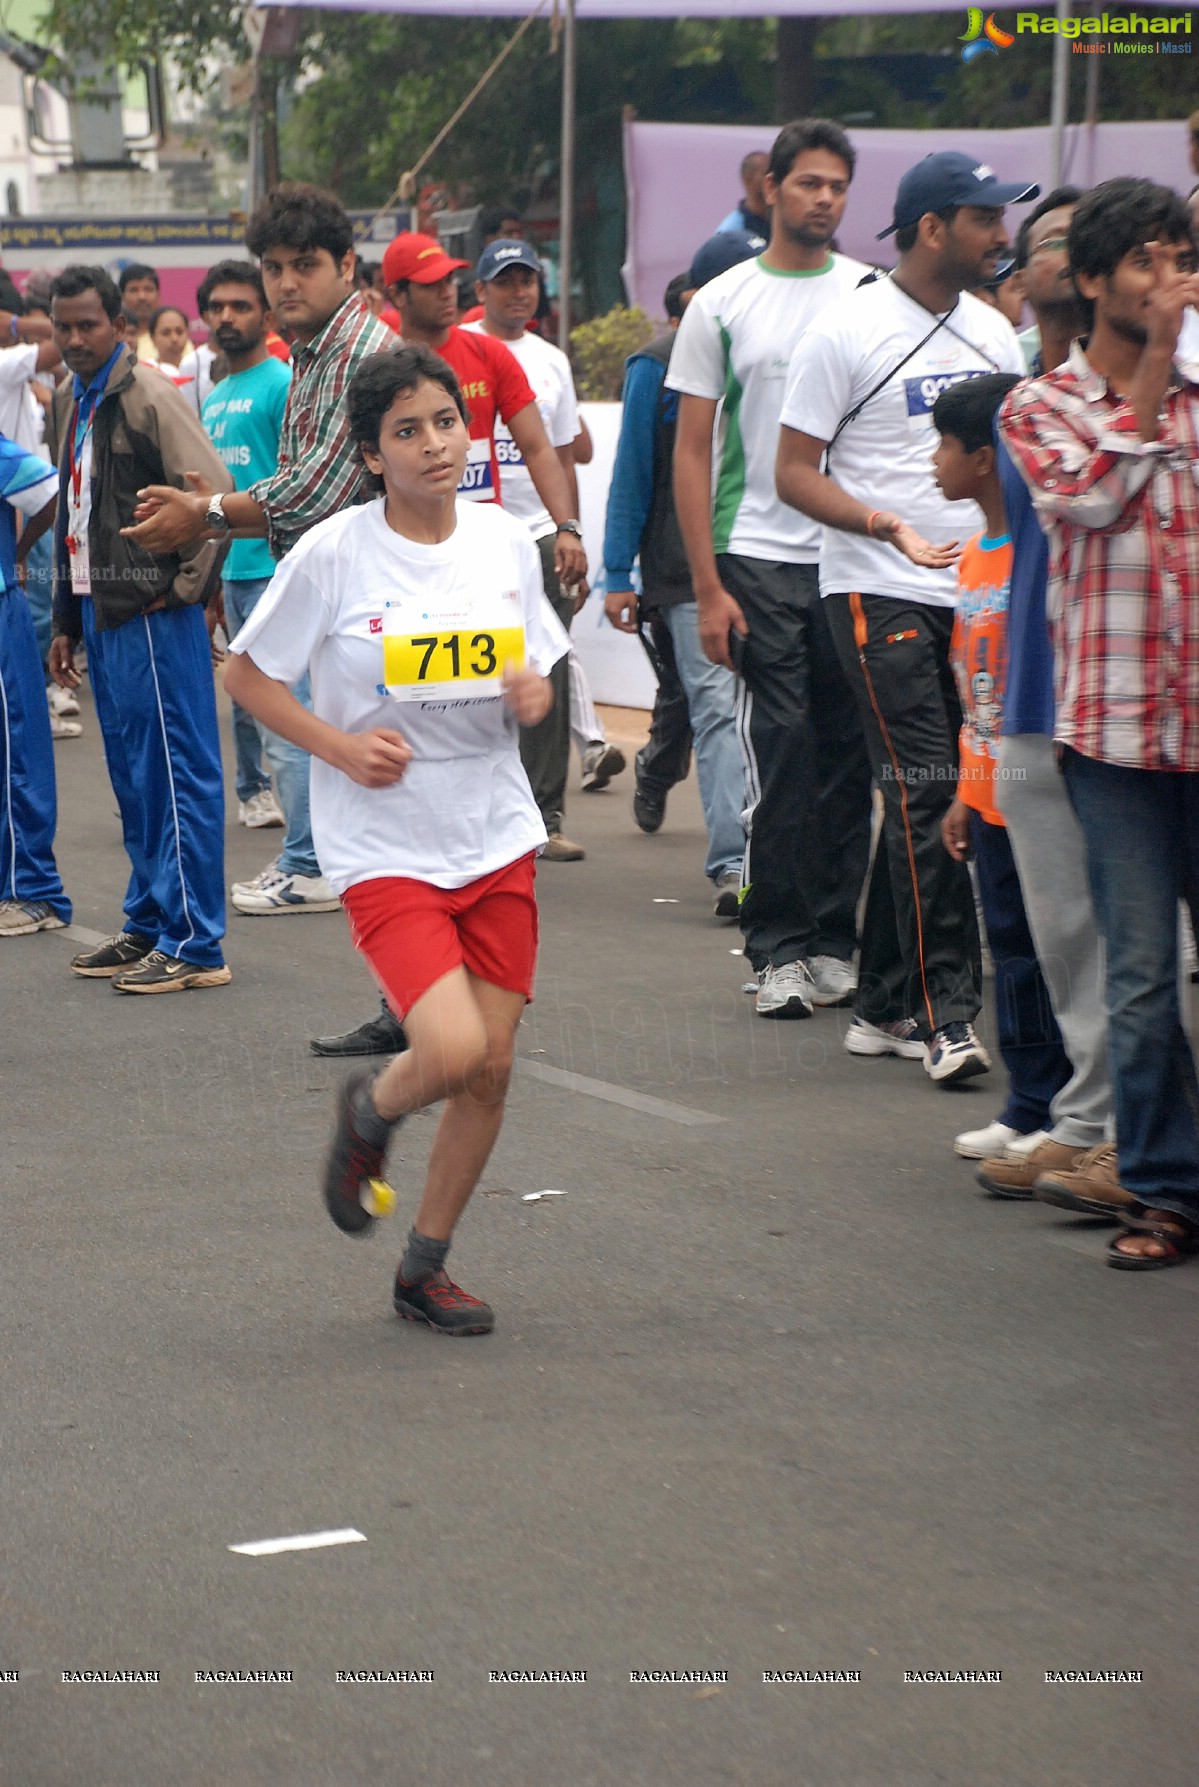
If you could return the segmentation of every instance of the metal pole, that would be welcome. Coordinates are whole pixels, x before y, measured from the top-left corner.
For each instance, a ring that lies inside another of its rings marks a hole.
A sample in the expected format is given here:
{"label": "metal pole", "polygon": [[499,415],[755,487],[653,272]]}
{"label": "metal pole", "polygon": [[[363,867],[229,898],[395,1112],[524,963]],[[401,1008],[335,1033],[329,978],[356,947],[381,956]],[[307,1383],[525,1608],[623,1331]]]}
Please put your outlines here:
{"label": "metal pole", "polygon": [[558,343],[563,352],[569,353],[571,284],[573,264],[575,140],[576,130],[576,25],[575,0],[565,0],[562,45],[562,80],[560,170],[560,275]]}
{"label": "metal pole", "polygon": [[1054,40],[1052,69],[1051,124],[1052,149],[1051,156],[1052,184],[1055,188],[1062,183],[1064,155],[1064,136],[1068,112],[1069,78],[1071,41],[1062,34],[1062,25],[1071,14],[1071,0],[1057,0],[1058,33]]}

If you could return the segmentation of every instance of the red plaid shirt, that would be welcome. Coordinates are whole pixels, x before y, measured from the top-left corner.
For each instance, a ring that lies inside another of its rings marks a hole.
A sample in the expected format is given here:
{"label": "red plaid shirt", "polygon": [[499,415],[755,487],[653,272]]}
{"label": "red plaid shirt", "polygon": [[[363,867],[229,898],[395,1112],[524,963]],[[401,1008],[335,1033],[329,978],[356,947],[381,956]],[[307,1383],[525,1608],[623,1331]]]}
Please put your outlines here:
{"label": "red plaid shirt", "polygon": [[1140,769],[1199,771],[1199,387],[1176,369],[1163,403],[1159,438],[1145,444],[1131,406],[1113,392],[1076,342],[1064,366],[1012,390],[1000,413],[1001,434],[1030,492],[1049,539],[1050,563],[1047,612],[1055,657],[1056,738],[1091,758]]}

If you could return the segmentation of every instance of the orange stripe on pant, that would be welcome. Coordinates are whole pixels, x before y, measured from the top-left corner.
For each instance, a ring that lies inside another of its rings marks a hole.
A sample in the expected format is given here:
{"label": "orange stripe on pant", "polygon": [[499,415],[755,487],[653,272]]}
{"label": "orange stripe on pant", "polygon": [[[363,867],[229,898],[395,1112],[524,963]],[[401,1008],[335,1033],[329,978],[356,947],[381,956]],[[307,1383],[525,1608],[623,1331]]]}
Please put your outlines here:
{"label": "orange stripe on pant", "polygon": [[[899,786],[901,813],[913,893],[921,983],[930,1032],[936,1028],[925,972],[923,928],[918,876],[908,810],[906,782],[875,692],[866,659],[865,650],[868,639],[868,624],[860,593],[849,593],[849,602],[854,624],[854,639],[870,704],[877,722]],[[879,841],[885,848],[885,840]]]}

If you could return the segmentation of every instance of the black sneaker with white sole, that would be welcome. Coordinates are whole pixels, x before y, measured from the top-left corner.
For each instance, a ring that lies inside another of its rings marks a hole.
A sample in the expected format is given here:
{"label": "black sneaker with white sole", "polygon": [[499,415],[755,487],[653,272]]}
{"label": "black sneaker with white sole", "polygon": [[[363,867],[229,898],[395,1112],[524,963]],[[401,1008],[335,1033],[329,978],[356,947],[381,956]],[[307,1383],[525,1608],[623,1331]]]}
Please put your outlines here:
{"label": "black sneaker with white sole", "polygon": [[482,1335],[493,1331],[495,1320],[493,1309],[455,1285],[443,1268],[416,1284],[406,1284],[397,1273],[393,1296],[395,1311],[402,1319],[425,1322],[438,1332],[452,1336]]}
{"label": "black sneaker with white sole", "polygon": [[142,961],[154,949],[154,940],[142,934],[130,931],[121,931],[117,935],[91,950],[72,957],[70,967],[72,972],[83,977],[109,977]]}

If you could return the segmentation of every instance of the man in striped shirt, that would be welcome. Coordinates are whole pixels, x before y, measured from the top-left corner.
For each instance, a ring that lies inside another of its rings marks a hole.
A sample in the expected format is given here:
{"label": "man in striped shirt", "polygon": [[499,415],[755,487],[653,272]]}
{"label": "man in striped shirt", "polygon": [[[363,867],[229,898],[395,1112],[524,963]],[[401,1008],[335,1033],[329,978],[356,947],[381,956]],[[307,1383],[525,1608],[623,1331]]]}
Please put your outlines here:
{"label": "man in striped shirt", "polygon": [[[297,183],[273,189],[251,217],[246,234],[247,247],[260,261],[265,290],[276,323],[291,336],[293,375],[281,429],[277,471],[243,491],[217,497],[203,480],[193,479],[190,491],[155,486],[146,492],[133,534],[150,552],[164,552],[201,537],[266,536],[275,558],[282,558],[311,527],[371,495],[349,424],[343,396],[355,370],[367,356],[398,346],[398,337],[369,311],[356,291],[352,223],[335,197],[309,184]],[[233,897],[238,910],[260,914],[303,911],[308,902],[296,876],[282,876],[273,863],[251,882],[236,885]],[[344,1053],[394,1052],[405,1045],[399,1024],[385,1012],[348,1038],[318,1039],[318,1052]]]}
{"label": "man in striped shirt", "polygon": [[1199,1084],[1180,1013],[1177,951],[1179,898],[1199,906],[1199,366],[1174,359],[1185,309],[1199,298],[1198,258],[1186,204],[1174,191],[1143,180],[1118,178],[1082,197],[1071,218],[1067,252],[1089,331],[1059,368],[1014,390],[1000,416],[1004,439],[1049,535],[1050,573],[1047,607],[1054,649],[1057,703],[1055,729],[1066,787],[1084,833],[1092,895],[1107,951],[1107,1001],[1120,1182],[1139,1202],[1120,1217],[1130,1231],[1112,1242],[1108,1263],[1128,1271],[1171,1267],[1199,1245]]}

